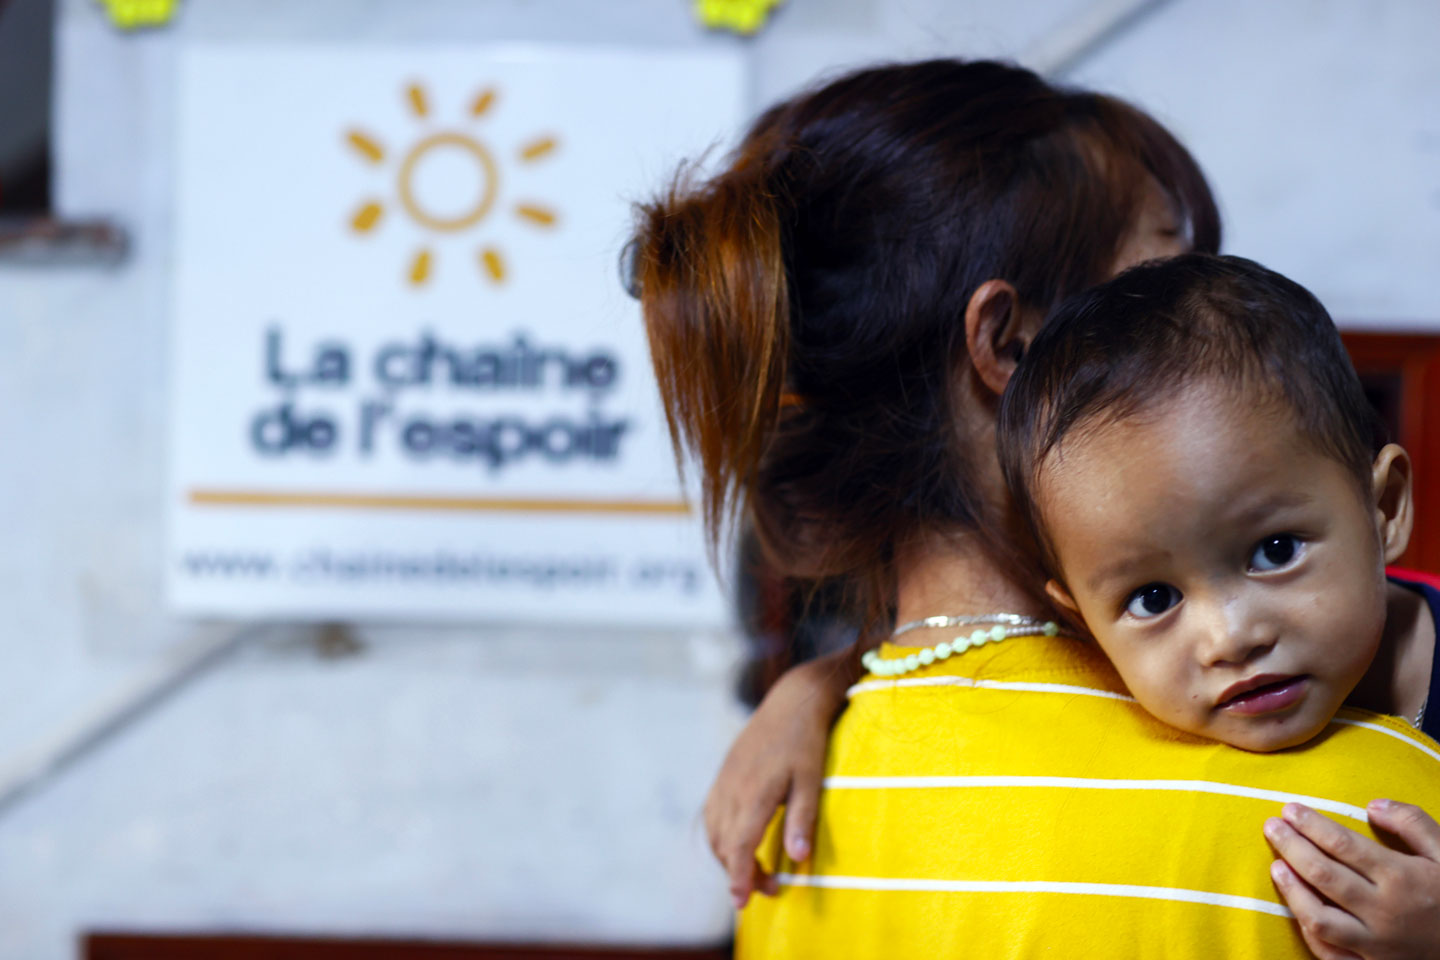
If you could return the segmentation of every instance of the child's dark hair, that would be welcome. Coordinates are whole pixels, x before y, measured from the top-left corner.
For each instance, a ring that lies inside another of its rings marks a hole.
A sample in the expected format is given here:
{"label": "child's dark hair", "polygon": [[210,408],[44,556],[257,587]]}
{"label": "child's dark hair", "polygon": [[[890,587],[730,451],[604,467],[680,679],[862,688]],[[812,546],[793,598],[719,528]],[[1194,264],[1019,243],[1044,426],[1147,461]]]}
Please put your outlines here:
{"label": "child's dark hair", "polygon": [[1001,466],[1018,508],[1030,522],[1048,575],[1060,576],[1033,489],[1046,456],[1071,435],[1130,417],[1198,382],[1217,383],[1260,404],[1279,401],[1289,410],[1295,428],[1319,451],[1341,463],[1368,489],[1373,458],[1386,441],[1384,426],[1369,403],[1331,317],[1315,297],[1301,285],[1241,257],[1191,254],[1142,264],[1059,306],[1035,339],[1001,400],[998,443]]}
{"label": "child's dark hair", "polygon": [[[893,599],[895,551],[920,536],[998,527],[976,484],[977,466],[956,432],[956,373],[966,356],[965,311],[977,286],[994,277],[1013,283],[1023,307],[1044,311],[1109,274],[1151,182],[1163,190],[1198,249],[1216,249],[1221,228],[1209,189],[1190,155],[1153,119],[1117,99],[1053,87],[1032,72],[1005,63],[938,60],[860,70],[774,106],[759,117],[721,173],[700,184],[681,176],[667,193],[639,208],[633,272],[674,445],[698,455],[706,519],[713,542],[727,517],[743,504],[773,569],[796,578],[836,578],[851,587],[852,611],[871,624]],[[986,539],[1002,551],[1008,538],[997,533]]]}

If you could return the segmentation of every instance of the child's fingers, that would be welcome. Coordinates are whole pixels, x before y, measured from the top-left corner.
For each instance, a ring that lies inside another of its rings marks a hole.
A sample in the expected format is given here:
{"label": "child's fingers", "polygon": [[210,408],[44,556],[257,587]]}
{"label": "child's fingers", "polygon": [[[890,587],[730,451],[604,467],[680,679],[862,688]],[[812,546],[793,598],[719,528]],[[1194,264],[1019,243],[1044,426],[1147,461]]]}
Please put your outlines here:
{"label": "child's fingers", "polygon": [[772,875],[765,873],[757,861],[751,858],[747,866],[742,864],[737,865],[739,869],[730,873],[731,879],[730,890],[736,911],[743,909],[752,895],[757,892],[769,896],[775,896],[779,889],[778,879]]}
{"label": "child's fingers", "polygon": [[1360,956],[1346,947],[1360,945],[1367,932],[1358,920],[1341,910],[1323,903],[1296,875],[1282,860],[1271,864],[1271,875],[1281,895],[1295,916],[1306,944],[1320,960],[1355,960]]}
{"label": "child's fingers", "polygon": [[779,805],[780,799],[772,801],[750,803],[738,810],[729,830],[729,841],[727,845],[727,857],[739,857],[748,863],[752,860]]}
{"label": "child's fingers", "polygon": [[1394,854],[1366,837],[1335,822],[1300,803],[1288,803],[1282,809],[1282,816],[1289,825],[1331,858],[1351,868],[1370,881],[1376,882],[1386,860]]}
{"label": "child's fingers", "polygon": [[761,869],[759,864],[751,859],[748,869],[742,864],[737,871],[727,871],[730,875],[730,900],[733,900],[735,910],[744,910],[744,906],[750,901],[750,894],[757,892],[773,896],[778,888],[774,878]]}
{"label": "child's fingers", "polygon": [[757,886],[756,874],[760,872],[758,863],[753,858],[745,859],[738,857],[724,861],[729,879],[729,890],[737,910],[744,907]]}
{"label": "child's fingers", "polygon": [[1283,820],[1271,818],[1265,822],[1264,831],[1267,838],[1291,870],[1313,889],[1345,910],[1353,913],[1362,909],[1372,898],[1375,886],[1345,865],[1331,858]]}
{"label": "child's fingers", "polygon": [[803,862],[808,858],[813,848],[813,838],[822,779],[817,775],[797,775],[792,782],[787,800],[784,824],[784,846],[789,857],[796,862]]}
{"label": "child's fingers", "polygon": [[727,827],[717,855],[726,868],[730,878],[731,894],[740,906],[755,889],[772,894],[776,888],[769,882],[771,878],[758,865],[755,856],[775,809],[776,803],[754,803],[738,808]]}
{"label": "child's fingers", "polygon": [[775,874],[766,874],[756,862],[755,867],[755,889],[767,896],[775,897],[779,892],[780,886],[779,879]]}
{"label": "child's fingers", "polygon": [[754,846],[746,846],[740,843],[732,842],[723,849],[719,855],[729,878],[729,889],[737,909],[742,908],[757,887],[757,881],[763,881],[764,875],[754,857]]}
{"label": "child's fingers", "polygon": [[1435,861],[1440,861],[1440,825],[1420,807],[1410,804],[1381,799],[1372,801],[1367,808],[1371,823],[1399,837],[1417,854]]}
{"label": "child's fingers", "polygon": [[724,865],[725,859],[723,854],[725,836],[723,828],[728,819],[721,811],[722,802],[717,796],[713,787],[703,806],[703,817],[707,840],[713,855]]}
{"label": "child's fingers", "polygon": [[707,837],[712,853],[722,864],[729,865],[729,851],[735,841],[737,829],[744,808],[741,797],[728,788],[726,772],[723,768],[707,794],[702,811]]}

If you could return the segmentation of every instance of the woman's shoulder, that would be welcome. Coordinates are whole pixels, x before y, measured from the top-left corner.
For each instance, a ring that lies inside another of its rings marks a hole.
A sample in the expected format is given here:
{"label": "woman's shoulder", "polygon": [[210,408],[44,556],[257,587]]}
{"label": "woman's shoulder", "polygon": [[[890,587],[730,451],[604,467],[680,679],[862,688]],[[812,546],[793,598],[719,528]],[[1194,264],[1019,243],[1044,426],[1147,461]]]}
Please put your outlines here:
{"label": "woman's shoulder", "polygon": [[1327,798],[1348,809],[1388,795],[1440,809],[1440,745],[1400,719],[1345,707],[1318,737],[1299,747],[1273,753],[1254,753],[1184,733],[1155,719],[1130,697],[1109,664],[1088,645],[1056,637],[1021,648],[1022,639],[1011,640],[968,661],[973,652],[896,678],[867,677],[851,689],[850,703],[835,730],[830,759],[830,775],[1060,778],[1066,782],[1149,782],[1210,784],[1205,790],[1236,790],[1256,796],[1305,796]]}
{"label": "woman's shoulder", "polygon": [[1395,765],[1401,774],[1412,771],[1431,781],[1434,789],[1440,792],[1440,743],[1402,718],[1348,706],[1342,708],[1320,735],[1308,743],[1277,755],[1303,757],[1313,751],[1327,758],[1343,753],[1365,758],[1373,765]]}

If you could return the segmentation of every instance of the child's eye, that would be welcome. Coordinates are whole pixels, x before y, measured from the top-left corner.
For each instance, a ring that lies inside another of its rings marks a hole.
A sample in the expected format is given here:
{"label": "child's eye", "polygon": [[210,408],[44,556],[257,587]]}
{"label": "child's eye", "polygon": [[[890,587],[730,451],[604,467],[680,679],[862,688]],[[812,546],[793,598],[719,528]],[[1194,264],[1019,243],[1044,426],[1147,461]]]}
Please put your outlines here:
{"label": "child's eye", "polygon": [[1283,534],[1264,538],[1255,548],[1249,560],[1251,570],[1265,572],[1281,569],[1295,562],[1302,551],[1301,541],[1293,535]]}
{"label": "child's eye", "polygon": [[1177,604],[1181,598],[1181,594],[1175,587],[1160,583],[1152,583],[1140,588],[1129,596],[1126,607],[1126,612],[1135,617],[1143,619],[1158,616]]}

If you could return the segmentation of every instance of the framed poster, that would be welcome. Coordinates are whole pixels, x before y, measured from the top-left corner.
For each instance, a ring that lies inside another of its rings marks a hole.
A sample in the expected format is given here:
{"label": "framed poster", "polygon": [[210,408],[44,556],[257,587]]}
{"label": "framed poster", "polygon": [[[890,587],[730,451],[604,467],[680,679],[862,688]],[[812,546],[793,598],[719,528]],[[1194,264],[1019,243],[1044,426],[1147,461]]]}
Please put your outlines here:
{"label": "framed poster", "polygon": [[744,67],[739,54],[560,48],[331,47],[199,47],[184,51],[180,66],[171,424],[169,600],[179,615],[228,617],[470,619],[696,627],[725,623],[729,609],[707,561],[698,518],[682,494],[650,367],[638,306],[621,288],[616,267],[632,221],[631,204],[664,188],[680,164],[735,136],[743,120]]}

